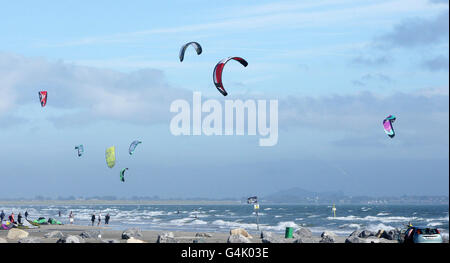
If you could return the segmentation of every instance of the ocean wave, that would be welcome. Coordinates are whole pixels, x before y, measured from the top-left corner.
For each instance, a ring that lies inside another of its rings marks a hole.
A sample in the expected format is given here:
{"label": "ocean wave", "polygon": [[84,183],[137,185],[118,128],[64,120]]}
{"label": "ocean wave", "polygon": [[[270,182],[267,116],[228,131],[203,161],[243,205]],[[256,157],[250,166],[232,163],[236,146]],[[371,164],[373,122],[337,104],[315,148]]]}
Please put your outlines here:
{"label": "ocean wave", "polygon": [[378,216],[383,216],[390,215],[390,213],[382,212],[381,212],[376,215]]}
{"label": "ocean wave", "polygon": [[388,217],[367,216],[363,217],[359,217],[351,215],[352,216],[338,217],[327,217],[328,220],[332,220],[351,221],[367,221],[371,222],[378,221],[385,223],[387,223],[400,222],[398,223],[404,222],[418,220],[423,220],[423,218],[413,217],[394,216]]}
{"label": "ocean wave", "polygon": [[234,228],[255,229],[254,230],[258,229],[257,228],[257,224],[253,223],[245,223],[228,221],[220,220],[216,220],[211,223],[213,225],[215,225],[221,228],[227,227]]}

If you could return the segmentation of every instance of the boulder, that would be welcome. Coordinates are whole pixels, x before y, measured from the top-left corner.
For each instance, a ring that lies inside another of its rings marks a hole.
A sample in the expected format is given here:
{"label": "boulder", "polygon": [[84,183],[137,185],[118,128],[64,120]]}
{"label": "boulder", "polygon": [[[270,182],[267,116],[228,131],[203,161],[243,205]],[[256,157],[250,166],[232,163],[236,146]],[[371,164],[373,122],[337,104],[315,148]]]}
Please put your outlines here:
{"label": "boulder", "polygon": [[56,242],[58,243],[84,243],[84,241],[81,237],[72,235],[69,235],[69,236],[61,238]]}
{"label": "boulder", "polygon": [[230,230],[230,235],[241,235],[247,238],[253,238],[245,229],[239,228],[234,229]]}
{"label": "boulder", "polygon": [[234,234],[230,235],[227,241],[227,243],[251,243],[251,241],[246,237],[240,234]]}
{"label": "boulder", "polygon": [[6,239],[0,237],[0,243],[8,243]]}
{"label": "boulder", "polygon": [[178,243],[174,236],[175,235],[171,232],[166,232],[159,235],[158,236],[157,243]]}
{"label": "boulder", "polygon": [[195,237],[212,237],[212,235],[208,233],[196,233]]}
{"label": "boulder", "polygon": [[365,243],[397,243],[397,241],[395,240],[390,240],[383,238],[378,238],[374,236],[371,236],[365,239],[363,239]]}
{"label": "boulder", "polygon": [[47,233],[43,236],[46,238],[57,238],[59,239],[64,237],[65,235],[60,231],[53,231],[48,233]]}
{"label": "boulder", "polygon": [[101,238],[101,232],[99,231],[85,231],[81,233],[80,236],[81,237],[84,239],[93,238]]}
{"label": "boulder", "polygon": [[372,236],[376,235],[372,232],[368,230],[365,230],[361,231],[358,235],[358,237],[363,238],[367,238],[371,236]]}
{"label": "boulder", "polygon": [[296,238],[293,242],[294,243],[315,243],[314,239],[311,237],[298,237],[300,238]]}
{"label": "boulder", "polygon": [[272,237],[273,235],[273,233],[268,231],[261,231],[261,238],[264,239],[262,238]]}
{"label": "boulder", "polygon": [[142,240],[136,239],[133,237],[130,238],[126,240],[128,241],[125,243],[146,243],[146,242]]}
{"label": "boulder", "polygon": [[104,243],[120,243],[120,241],[118,240],[113,239],[109,239],[107,240],[100,240]]}
{"label": "boulder", "polygon": [[13,228],[9,230],[7,236],[8,239],[22,239],[28,237],[29,233],[23,230],[15,228]]}
{"label": "boulder", "polygon": [[28,238],[19,239],[18,242],[19,243],[42,243],[42,240],[40,238],[30,237],[26,237]]}
{"label": "boulder", "polygon": [[141,237],[143,236],[141,230],[138,228],[132,228],[125,230],[122,234],[122,239],[128,239],[132,237],[136,238],[137,237]]}
{"label": "boulder", "polygon": [[357,235],[350,235],[345,241],[345,243],[365,243],[363,239],[358,237]]}
{"label": "boulder", "polygon": [[[261,233],[262,242],[264,243],[287,243],[286,239],[283,237],[275,234],[271,232],[264,231],[262,232]],[[290,239],[289,242],[291,241]]]}
{"label": "boulder", "polygon": [[389,230],[386,234],[387,239],[390,240],[401,240],[402,235],[401,230],[397,229],[391,229],[393,230]]}
{"label": "boulder", "polygon": [[362,231],[360,230],[356,230],[352,232],[349,236],[350,237],[354,237],[352,236],[359,237],[359,235],[360,235]]}
{"label": "boulder", "polygon": [[375,236],[370,236],[366,238],[360,238],[356,236],[349,236],[345,241],[345,243],[397,243],[397,241],[393,241],[382,238],[378,238]]}
{"label": "boulder", "polygon": [[336,243],[336,237],[337,237],[335,233],[328,231],[326,231],[321,234],[321,238],[323,238],[318,242],[321,243]]}
{"label": "boulder", "polygon": [[390,237],[388,234],[385,230],[379,230],[375,236],[378,238],[380,238],[389,239]]}
{"label": "boulder", "polygon": [[293,233],[293,237],[294,239],[298,239],[300,238],[305,239],[312,238],[312,233],[308,228],[302,227],[298,229]]}

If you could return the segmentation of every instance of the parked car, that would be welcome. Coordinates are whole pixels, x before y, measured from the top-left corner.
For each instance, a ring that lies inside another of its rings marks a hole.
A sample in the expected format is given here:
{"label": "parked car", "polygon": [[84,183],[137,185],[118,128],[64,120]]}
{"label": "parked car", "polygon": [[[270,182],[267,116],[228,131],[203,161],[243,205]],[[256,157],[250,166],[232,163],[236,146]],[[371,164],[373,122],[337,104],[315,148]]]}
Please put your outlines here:
{"label": "parked car", "polygon": [[443,243],[443,240],[439,230],[437,228],[431,227],[430,227],[409,226],[405,233],[404,239],[404,243]]}

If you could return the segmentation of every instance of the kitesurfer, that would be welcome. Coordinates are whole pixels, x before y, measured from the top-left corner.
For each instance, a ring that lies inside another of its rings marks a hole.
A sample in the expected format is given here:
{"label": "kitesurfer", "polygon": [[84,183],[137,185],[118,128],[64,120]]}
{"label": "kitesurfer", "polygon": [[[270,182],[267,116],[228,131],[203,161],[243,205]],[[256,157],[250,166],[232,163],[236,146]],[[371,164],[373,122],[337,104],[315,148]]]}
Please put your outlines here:
{"label": "kitesurfer", "polygon": [[21,225],[22,225],[22,216],[20,212],[19,213],[17,219],[18,220],[18,224]]}
{"label": "kitesurfer", "polygon": [[97,226],[99,226],[101,222],[101,213],[99,213],[98,218],[98,222]]}
{"label": "kitesurfer", "polygon": [[109,223],[110,216],[109,213],[105,216],[105,225],[108,225]]}
{"label": "kitesurfer", "polygon": [[5,217],[5,214],[3,210],[2,210],[0,214],[0,224],[2,222]]}
{"label": "kitesurfer", "polygon": [[72,212],[72,210],[69,215],[69,220],[70,224],[73,224],[74,220],[74,216]]}
{"label": "kitesurfer", "polygon": [[8,218],[11,223],[15,223],[14,215],[13,211],[10,216]]}
{"label": "kitesurfer", "polygon": [[93,227],[95,220],[95,214],[92,214],[91,220],[92,224]]}
{"label": "kitesurfer", "polygon": [[26,220],[29,214],[28,213],[26,209],[24,216],[25,215]]}

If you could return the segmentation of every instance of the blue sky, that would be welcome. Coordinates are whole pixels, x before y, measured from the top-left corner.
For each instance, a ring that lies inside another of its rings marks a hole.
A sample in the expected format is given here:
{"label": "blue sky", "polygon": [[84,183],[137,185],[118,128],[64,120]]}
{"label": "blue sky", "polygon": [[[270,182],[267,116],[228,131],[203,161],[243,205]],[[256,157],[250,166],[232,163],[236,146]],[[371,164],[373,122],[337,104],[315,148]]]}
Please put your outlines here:
{"label": "blue sky", "polygon": [[[448,1],[414,0],[372,1],[320,0],[316,1],[173,1],[169,4],[158,1],[94,1],[64,1],[39,1],[3,2],[0,9],[0,118],[0,136],[3,177],[9,179],[8,187],[2,186],[0,197],[67,196],[115,195],[120,196],[142,195],[168,197],[238,197],[256,194],[262,195],[293,187],[299,187],[314,191],[343,191],[348,194],[392,195],[411,194],[448,194],[449,150],[449,85],[448,52],[449,46]],[[169,133],[170,103],[177,99],[191,99],[193,91],[200,91],[205,98],[225,99],[216,90],[212,81],[212,71],[217,61],[229,56],[241,56],[250,63],[246,69],[236,62],[227,64],[224,80],[230,99],[279,99],[279,141],[275,147],[258,147],[257,136],[174,136]],[[381,120],[389,114],[397,115],[396,136],[392,141],[382,131]],[[189,49],[182,64],[177,60],[180,45],[197,40],[204,48],[200,57]],[[112,169],[105,167],[104,150],[111,144],[118,148],[118,164]],[[49,90],[49,102],[43,110],[36,97],[39,90]],[[129,143],[137,138],[143,141],[132,158],[126,154]],[[117,179],[121,167],[130,167],[129,180],[124,184]],[[73,146],[85,144],[86,155],[77,159]]]}

